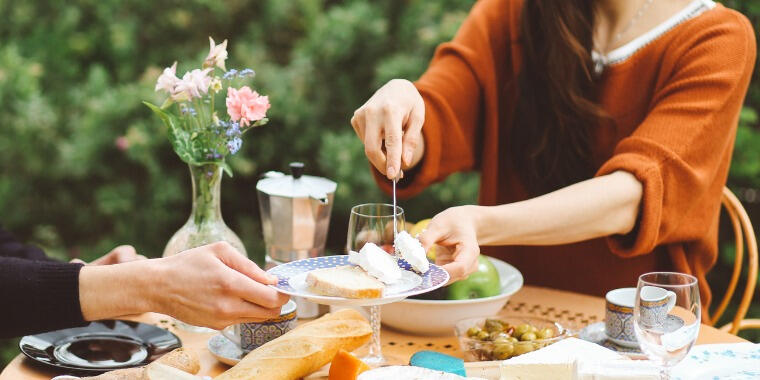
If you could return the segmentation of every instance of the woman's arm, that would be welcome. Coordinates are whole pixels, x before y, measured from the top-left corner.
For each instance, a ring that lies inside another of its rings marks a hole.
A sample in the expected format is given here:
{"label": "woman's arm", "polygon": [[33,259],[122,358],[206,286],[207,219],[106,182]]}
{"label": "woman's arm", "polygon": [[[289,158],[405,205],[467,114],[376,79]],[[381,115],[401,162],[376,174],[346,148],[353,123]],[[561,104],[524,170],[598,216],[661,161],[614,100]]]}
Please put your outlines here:
{"label": "woman's arm", "polygon": [[450,208],[435,216],[429,226],[419,237],[426,250],[435,244],[443,247],[437,251],[436,262],[449,272],[453,281],[464,278],[476,269],[479,246],[496,245],[550,245],[571,243],[605,236],[629,233],[635,227],[642,195],[642,184],[632,175],[622,170],[610,174],[580,182],[538,197],[519,202],[496,206],[479,206],[471,205]]}
{"label": "woman's arm", "polygon": [[598,177],[577,183],[538,197],[519,202],[492,207],[476,206],[475,212],[478,245],[552,245],[565,244],[612,235],[625,235],[635,226],[642,196],[642,185],[632,174],[622,171],[618,171],[607,175]]}
{"label": "woman's arm", "polygon": [[378,184],[385,192],[390,192],[389,179],[397,176],[400,169],[405,171],[404,179],[398,184],[398,196],[408,197],[420,192],[430,184],[442,180],[452,173],[477,168],[482,153],[485,125],[496,131],[498,110],[504,105],[498,103],[499,86],[511,68],[510,49],[516,9],[515,2],[503,0],[484,0],[476,2],[452,41],[439,45],[429,67],[419,80],[413,84],[405,80],[392,80],[380,89],[354,113],[351,123],[364,145],[366,155],[374,168],[373,173]]}

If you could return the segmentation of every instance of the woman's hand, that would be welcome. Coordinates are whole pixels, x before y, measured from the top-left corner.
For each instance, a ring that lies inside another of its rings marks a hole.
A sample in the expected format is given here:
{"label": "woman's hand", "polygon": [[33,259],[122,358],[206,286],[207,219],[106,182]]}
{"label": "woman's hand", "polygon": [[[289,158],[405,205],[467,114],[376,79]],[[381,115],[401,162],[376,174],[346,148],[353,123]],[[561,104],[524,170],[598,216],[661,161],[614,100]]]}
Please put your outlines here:
{"label": "woman's hand", "polygon": [[279,316],[281,307],[289,298],[268,286],[276,282],[276,278],[267,274],[254,263],[240,254],[227,242],[219,242],[186,251],[167,258],[135,261],[116,265],[86,266],[81,270],[79,281],[80,304],[85,320],[94,320],[152,311],[170,315],[190,324],[220,329],[231,324],[259,321]]}
{"label": "woman's hand", "polygon": [[476,271],[478,267],[478,258],[480,250],[477,238],[476,226],[477,206],[460,206],[447,209],[435,216],[425,230],[420,234],[419,239],[426,251],[436,244],[436,264],[441,265],[450,275],[450,283],[465,278],[470,274]]}
{"label": "woman's hand", "polygon": [[351,123],[355,131],[364,144],[366,156],[376,168],[390,179],[396,178],[401,174],[401,170],[415,166],[420,160],[424,153],[424,143],[421,132],[424,121],[425,106],[422,97],[412,83],[406,80],[395,79],[390,81],[378,90],[367,102],[354,112]]}

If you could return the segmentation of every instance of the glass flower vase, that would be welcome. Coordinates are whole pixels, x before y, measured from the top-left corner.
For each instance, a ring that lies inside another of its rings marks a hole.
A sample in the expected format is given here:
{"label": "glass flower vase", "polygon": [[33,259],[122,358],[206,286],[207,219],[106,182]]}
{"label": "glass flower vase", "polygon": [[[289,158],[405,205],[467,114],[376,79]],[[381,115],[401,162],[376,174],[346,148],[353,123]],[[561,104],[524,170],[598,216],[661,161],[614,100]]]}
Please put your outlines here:
{"label": "glass flower vase", "polygon": [[[163,257],[174,255],[183,251],[219,241],[226,241],[235,248],[243,255],[247,257],[247,253],[242,242],[235,232],[226,225],[222,217],[220,203],[220,190],[223,173],[221,166],[214,164],[207,164],[203,165],[189,165],[192,184],[192,210],[190,216],[183,226],[171,237],[164,250]],[[177,321],[179,326],[187,330],[200,332],[209,330],[204,328],[193,326]]]}

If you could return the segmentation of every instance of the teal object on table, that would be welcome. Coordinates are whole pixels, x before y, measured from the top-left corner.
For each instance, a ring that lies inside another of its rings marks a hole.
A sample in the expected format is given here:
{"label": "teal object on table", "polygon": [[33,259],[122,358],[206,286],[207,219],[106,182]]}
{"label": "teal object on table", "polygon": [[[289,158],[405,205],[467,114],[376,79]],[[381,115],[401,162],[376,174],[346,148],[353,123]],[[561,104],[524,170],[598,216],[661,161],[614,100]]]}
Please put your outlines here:
{"label": "teal object on table", "polygon": [[412,355],[410,361],[410,365],[454,374],[467,377],[463,360],[449,355],[433,351],[420,351]]}

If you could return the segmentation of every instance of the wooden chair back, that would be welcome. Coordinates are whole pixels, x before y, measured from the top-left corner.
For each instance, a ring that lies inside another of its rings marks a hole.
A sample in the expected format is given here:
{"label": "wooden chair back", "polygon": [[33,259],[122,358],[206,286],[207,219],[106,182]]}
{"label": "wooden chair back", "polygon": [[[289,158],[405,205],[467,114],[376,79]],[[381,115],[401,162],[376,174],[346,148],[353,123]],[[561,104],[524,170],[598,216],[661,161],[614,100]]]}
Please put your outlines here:
{"label": "wooden chair back", "polygon": [[753,227],[746,211],[736,196],[728,188],[724,186],[722,198],[722,204],[726,210],[734,230],[735,246],[735,258],[734,267],[730,283],[723,297],[712,315],[705,319],[706,324],[715,325],[725,311],[736,290],[743,268],[745,240],[748,263],[748,279],[736,313],[731,323],[725,327],[732,334],[736,334],[740,328],[753,298],[758,276],[758,246]]}

